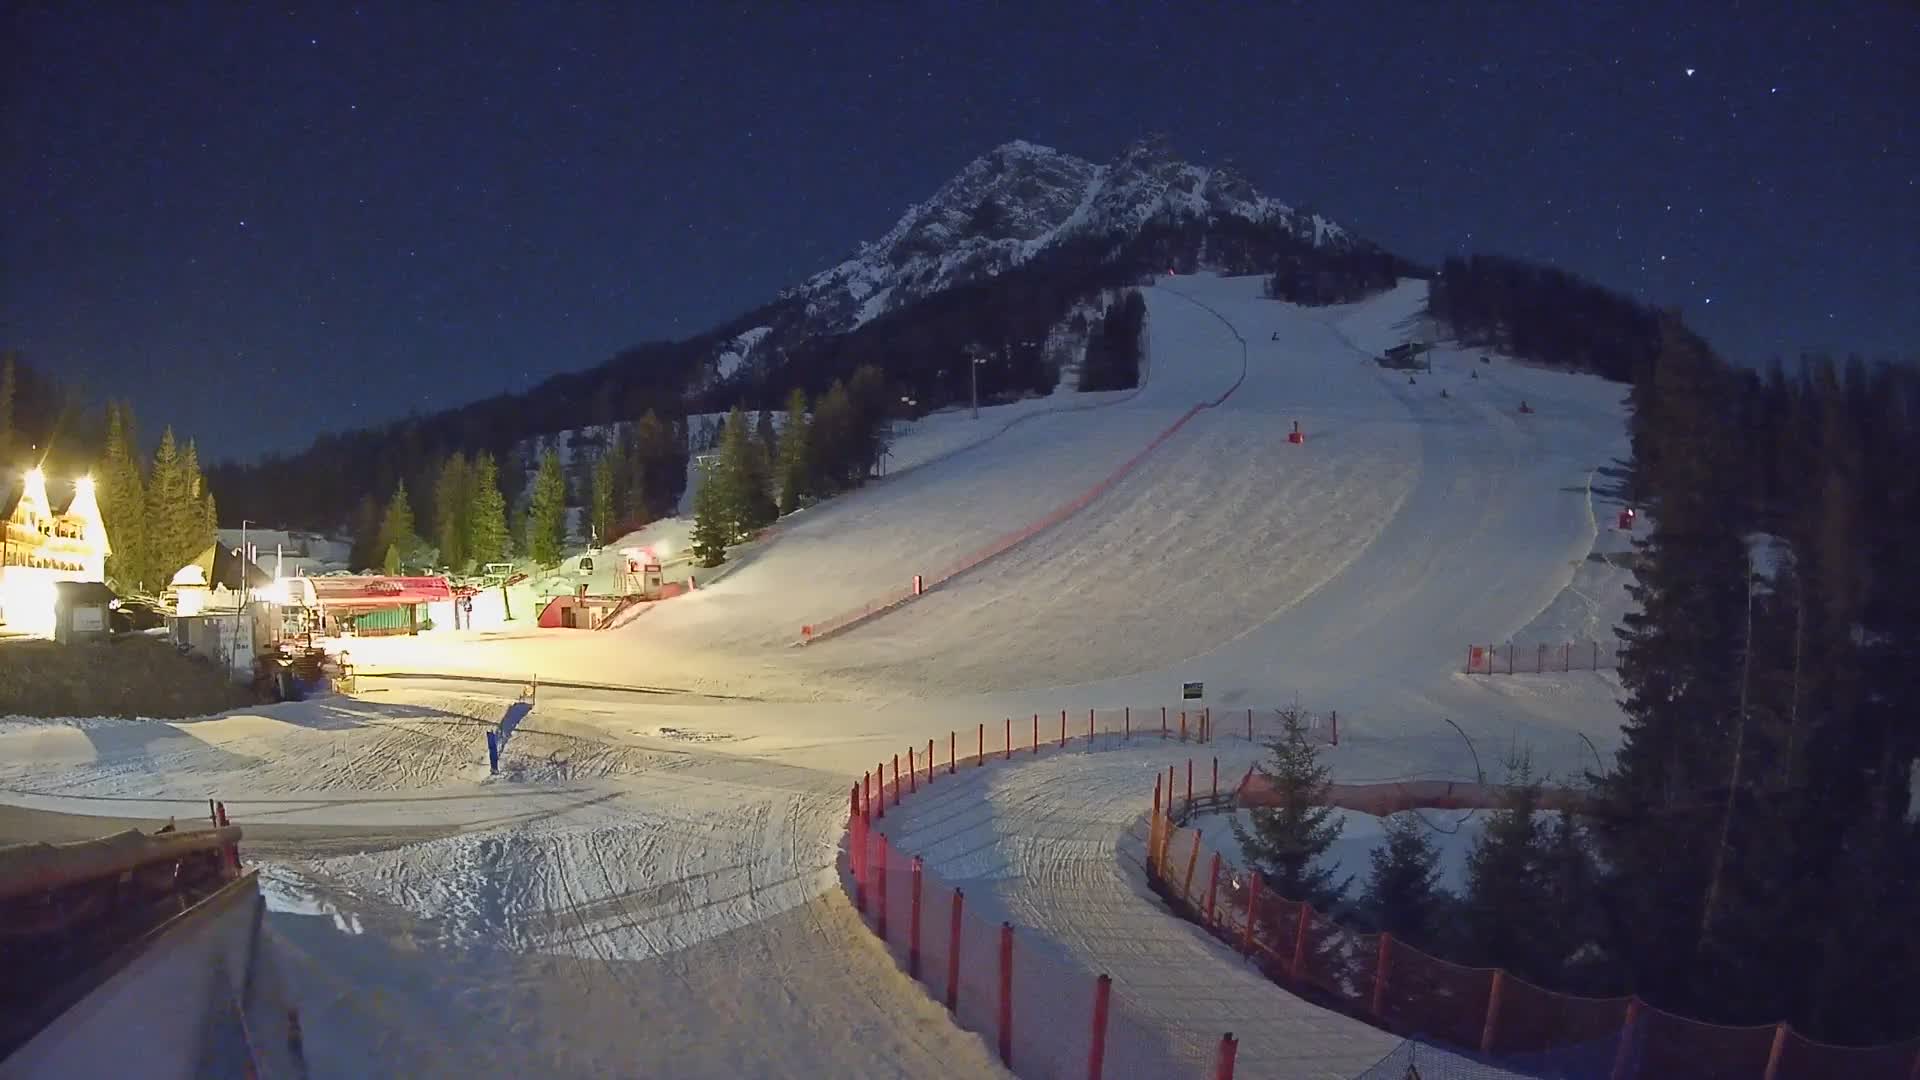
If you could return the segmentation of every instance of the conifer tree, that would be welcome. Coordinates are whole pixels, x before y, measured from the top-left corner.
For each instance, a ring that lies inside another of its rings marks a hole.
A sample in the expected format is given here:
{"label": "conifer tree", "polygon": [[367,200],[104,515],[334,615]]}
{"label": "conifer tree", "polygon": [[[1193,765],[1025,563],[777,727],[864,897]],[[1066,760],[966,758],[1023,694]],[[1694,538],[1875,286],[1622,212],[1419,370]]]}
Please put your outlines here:
{"label": "conifer tree", "polygon": [[500,489],[495,461],[490,453],[484,451],[477,455],[471,470],[472,497],[467,522],[468,530],[463,549],[468,559],[476,563],[499,562],[509,555],[509,533],[505,500]]}
{"label": "conifer tree", "polygon": [[349,560],[355,570],[367,570],[376,565],[384,553],[378,546],[381,520],[380,510],[371,493],[363,493],[353,513],[350,525],[353,541]]}
{"label": "conifer tree", "polygon": [[1522,752],[1508,761],[1508,791],[1501,808],[1491,813],[1485,831],[1477,838],[1468,855],[1462,927],[1475,963],[1505,968],[1537,983],[1549,978],[1553,970],[1554,945],[1546,911],[1547,891],[1543,871],[1544,838],[1537,815],[1541,787],[1533,776],[1529,757]]}
{"label": "conifer tree", "polygon": [[1385,841],[1370,853],[1370,870],[1361,902],[1377,928],[1411,944],[1424,945],[1433,940],[1446,895],[1439,885],[1439,855],[1426,824],[1415,813],[1403,812],[1389,816],[1385,823]]}
{"label": "conifer tree", "polygon": [[775,428],[770,410],[759,410],[755,432],[758,443],[758,449],[763,458],[769,465],[778,459],[778,446]]}
{"label": "conifer tree", "polygon": [[464,570],[471,558],[467,543],[472,527],[471,517],[474,503],[474,485],[471,470],[464,454],[456,452],[444,461],[435,488],[435,531],[442,563],[456,572]]}
{"label": "conifer tree", "polygon": [[611,447],[607,452],[601,454],[595,464],[592,477],[590,520],[595,542],[602,545],[610,542],[615,520],[617,481],[615,464],[618,456]]}
{"label": "conifer tree", "polygon": [[1280,739],[1268,745],[1272,756],[1255,767],[1272,789],[1275,804],[1250,810],[1251,830],[1234,821],[1233,831],[1252,865],[1264,875],[1271,887],[1284,897],[1324,906],[1344,894],[1349,878],[1336,883],[1333,870],[1318,862],[1340,835],[1344,825],[1326,799],[1331,769],[1320,761],[1318,749],[1309,741],[1306,724],[1296,709],[1279,709],[1283,732]]}
{"label": "conifer tree", "polygon": [[549,450],[543,455],[534,483],[527,519],[527,551],[534,561],[542,565],[555,565],[562,559],[566,538],[566,496],[565,481],[557,452]]}
{"label": "conifer tree", "polygon": [[382,562],[388,573],[396,573],[398,567],[403,566],[419,545],[414,515],[404,478],[397,483],[389,500],[378,535],[377,548],[382,554]]}
{"label": "conifer tree", "polygon": [[691,535],[691,549],[700,566],[710,568],[725,563],[726,549],[731,536],[725,497],[718,479],[718,467],[709,462],[703,467],[699,485],[693,495],[694,524]]}
{"label": "conifer tree", "polygon": [[147,525],[148,578],[160,589],[171,583],[173,574],[189,561],[197,557],[202,549],[184,550],[192,545],[193,531],[187,527],[192,513],[179,449],[170,427],[165,429],[152,465],[145,501]]}
{"label": "conifer tree", "polygon": [[145,480],[136,449],[131,406],[108,403],[108,429],[102,471],[97,488],[98,500],[111,551],[106,568],[108,578],[123,592],[157,591],[165,584],[152,582],[146,538]]}
{"label": "conifer tree", "polygon": [[779,490],[778,509],[781,514],[791,513],[800,507],[802,499],[810,494],[809,481],[809,442],[810,424],[807,397],[804,389],[796,388],[788,396],[785,421],[778,450],[777,482]]}
{"label": "conifer tree", "polygon": [[723,432],[718,465],[713,476],[715,493],[730,543],[742,542],[776,518],[777,511],[767,489],[768,477],[743,409],[735,407],[729,415]]}
{"label": "conifer tree", "polygon": [[850,470],[848,464],[853,452],[855,416],[852,401],[845,385],[836,379],[825,396],[816,403],[808,445],[810,453],[810,490],[819,496],[829,496],[846,489]]}
{"label": "conifer tree", "polygon": [[669,512],[685,478],[684,454],[674,435],[652,410],[648,410],[636,424],[633,439],[636,492],[643,501],[640,512],[650,517]]}

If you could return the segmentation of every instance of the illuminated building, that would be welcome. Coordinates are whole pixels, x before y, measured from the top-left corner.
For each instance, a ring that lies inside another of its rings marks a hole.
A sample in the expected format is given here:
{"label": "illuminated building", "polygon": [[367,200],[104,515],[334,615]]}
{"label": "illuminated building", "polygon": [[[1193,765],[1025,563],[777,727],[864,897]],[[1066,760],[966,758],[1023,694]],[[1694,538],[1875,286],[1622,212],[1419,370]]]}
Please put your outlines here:
{"label": "illuminated building", "polygon": [[104,563],[110,548],[90,476],[75,481],[75,494],[64,512],[53,513],[43,472],[35,468],[26,474],[23,492],[0,528],[0,620],[8,630],[44,634],[53,630],[55,581],[104,581]]}

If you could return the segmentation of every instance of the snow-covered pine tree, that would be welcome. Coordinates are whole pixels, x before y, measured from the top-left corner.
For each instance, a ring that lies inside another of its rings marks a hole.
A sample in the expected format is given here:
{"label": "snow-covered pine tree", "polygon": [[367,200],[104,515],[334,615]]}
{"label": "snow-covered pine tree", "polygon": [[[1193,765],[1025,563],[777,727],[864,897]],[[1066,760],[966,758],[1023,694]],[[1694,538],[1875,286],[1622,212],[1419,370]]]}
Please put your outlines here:
{"label": "snow-covered pine tree", "polygon": [[1275,792],[1276,804],[1250,810],[1251,830],[1234,821],[1233,831],[1247,857],[1281,896],[1318,905],[1327,904],[1343,895],[1350,878],[1336,882],[1333,869],[1319,865],[1319,860],[1342,833],[1343,823],[1325,800],[1331,769],[1320,761],[1318,748],[1309,741],[1306,724],[1296,709],[1277,710],[1283,729],[1280,739],[1268,745],[1272,756],[1255,767]]}

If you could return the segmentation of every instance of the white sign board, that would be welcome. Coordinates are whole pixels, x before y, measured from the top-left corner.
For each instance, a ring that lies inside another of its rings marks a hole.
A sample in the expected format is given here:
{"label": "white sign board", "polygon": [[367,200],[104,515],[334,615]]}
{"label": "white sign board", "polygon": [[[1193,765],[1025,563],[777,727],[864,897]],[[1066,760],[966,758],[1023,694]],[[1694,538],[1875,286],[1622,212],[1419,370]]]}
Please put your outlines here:
{"label": "white sign board", "polygon": [[106,630],[106,608],[96,605],[76,606],[72,611],[72,628],[75,633],[98,633]]}

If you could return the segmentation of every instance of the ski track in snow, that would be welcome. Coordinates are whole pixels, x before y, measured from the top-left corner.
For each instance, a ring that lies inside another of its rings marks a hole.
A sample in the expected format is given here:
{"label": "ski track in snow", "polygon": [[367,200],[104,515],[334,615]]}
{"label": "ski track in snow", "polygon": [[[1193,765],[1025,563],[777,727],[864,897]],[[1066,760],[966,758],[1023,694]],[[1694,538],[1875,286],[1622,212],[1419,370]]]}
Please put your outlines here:
{"label": "ski track in snow", "polygon": [[[993,1054],[902,975],[841,897],[833,868],[851,782],[877,762],[954,730],[965,754],[981,721],[997,744],[1003,716],[1173,702],[1183,679],[1203,680],[1218,715],[1293,701],[1341,711],[1342,744],[1328,756],[1341,780],[1473,775],[1513,742],[1531,745],[1543,770],[1570,772],[1618,741],[1617,681],[1608,673],[1487,679],[1457,673],[1466,642],[1599,636],[1624,608],[1624,546],[1592,477],[1625,451],[1619,387],[1443,349],[1413,386],[1365,357],[1400,339],[1425,295],[1417,282],[1354,306],[1307,310],[1262,300],[1258,280],[1196,277],[1148,290],[1152,377],[1137,393],[932,418],[902,442],[903,472],[787,519],[777,540],[744,550],[726,575],[613,631],[474,634],[359,643],[355,660],[444,677],[371,679],[364,694],[178,722],[0,720],[0,800],[47,812],[196,819],[213,796],[274,855],[273,961],[301,991],[315,1065],[333,1073],[994,1076]],[[1126,1014],[1175,1027],[1169,1062],[1204,1062],[1221,1029],[1241,1035],[1243,1075],[1351,1076],[1396,1040],[1285,994],[1159,906],[1138,875],[1141,821],[1155,773],[1192,750],[1151,743],[1093,753],[1053,753],[979,771],[908,800],[892,832],[1070,971],[1109,971]],[[892,589],[1076,498],[1198,402],[1216,399],[1242,372],[1245,380],[1077,515],[883,619],[813,648],[790,647],[799,625]],[[534,672],[544,685],[492,778],[483,740],[519,687]],[[1256,748],[1222,740],[1222,777],[1243,773]],[[1066,995],[1037,1021],[1076,1024]],[[1306,445],[1284,441],[1297,419]]]}

